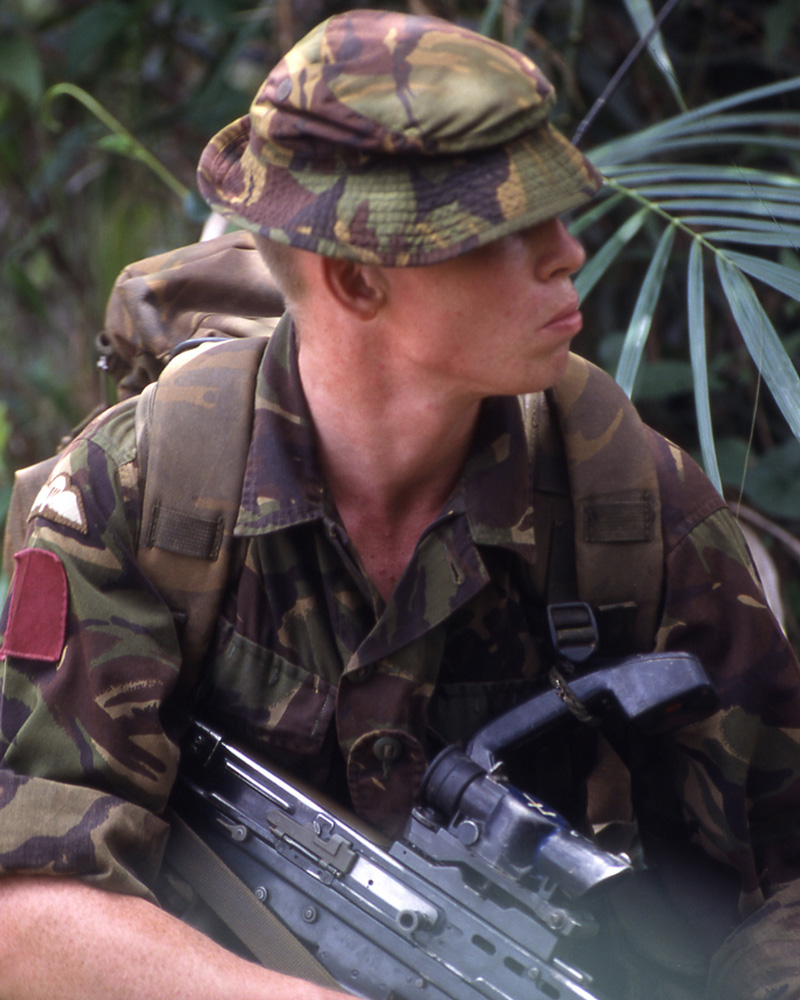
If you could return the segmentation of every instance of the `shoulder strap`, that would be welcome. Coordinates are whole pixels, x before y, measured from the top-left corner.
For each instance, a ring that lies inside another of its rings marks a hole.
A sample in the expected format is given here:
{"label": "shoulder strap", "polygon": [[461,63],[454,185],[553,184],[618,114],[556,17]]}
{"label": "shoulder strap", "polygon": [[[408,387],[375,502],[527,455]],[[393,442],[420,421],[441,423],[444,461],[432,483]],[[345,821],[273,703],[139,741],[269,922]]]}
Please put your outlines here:
{"label": "shoulder strap", "polygon": [[[539,584],[548,601],[566,599],[585,601],[595,610],[603,650],[615,651],[621,643],[640,651],[651,650],[658,621],[663,585],[663,544],[660,526],[660,500],[657,472],[645,426],[629,399],[608,375],[577,355],[571,355],[566,373],[552,390],[526,400],[528,434],[536,454],[535,508],[540,506],[536,523],[539,538],[552,538],[553,549],[542,561]],[[573,527],[565,532],[565,522]]]}
{"label": "shoulder strap", "polygon": [[140,567],[168,603],[180,625],[184,663],[191,674],[199,665],[216,623],[222,593],[230,573],[235,526],[253,422],[256,377],[267,341],[264,336],[204,345],[179,356],[168,365],[158,382],[146,387],[137,403],[136,431],[141,477],[143,482],[142,517],[137,557]]}

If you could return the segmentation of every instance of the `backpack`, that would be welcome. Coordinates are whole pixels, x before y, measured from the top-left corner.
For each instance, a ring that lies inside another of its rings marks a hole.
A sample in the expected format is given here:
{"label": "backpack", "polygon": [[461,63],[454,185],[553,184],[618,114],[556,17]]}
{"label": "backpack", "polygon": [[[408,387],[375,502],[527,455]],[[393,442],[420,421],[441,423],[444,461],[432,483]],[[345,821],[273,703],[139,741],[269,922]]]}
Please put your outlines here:
{"label": "backpack", "polygon": [[[119,402],[138,396],[146,386],[156,380],[177,346],[186,342],[201,342],[209,338],[247,338],[265,331],[264,317],[279,317],[283,311],[283,299],[256,252],[250,235],[241,231],[153,256],[126,266],[117,278],[107,304],[104,327],[95,340],[99,367],[115,382]],[[59,459],[57,454],[16,472],[9,504],[4,542],[3,568],[10,579],[13,568],[13,555],[25,545],[28,513],[38,492]],[[87,425],[100,410],[94,410],[61,443],[62,448]]]}
{"label": "backpack", "polygon": [[[141,261],[126,267],[116,281],[108,303],[105,328],[97,341],[102,365],[117,381],[121,400],[136,398],[136,436],[144,485],[142,518],[137,559],[179,621],[186,665],[199,666],[214,625],[234,553],[233,527],[236,519],[253,414],[255,380],[270,328],[284,305],[248,233],[237,232]],[[663,561],[657,474],[645,427],[632,404],[610,377],[585,360],[571,354],[566,374],[553,389],[521,399],[529,446],[535,452],[534,527],[537,539],[551,539],[548,551],[538,561],[534,588],[558,614],[550,616],[549,627],[556,648],[570,659],[581,660],[596,648],[598,632],[605,650],[637,652],[652,648],[661,600]],[[27,517],[34,498],[58,459],[58,455],[16,473],[7,523],[4,558],[9,574],[14,553],[24,545]]]}

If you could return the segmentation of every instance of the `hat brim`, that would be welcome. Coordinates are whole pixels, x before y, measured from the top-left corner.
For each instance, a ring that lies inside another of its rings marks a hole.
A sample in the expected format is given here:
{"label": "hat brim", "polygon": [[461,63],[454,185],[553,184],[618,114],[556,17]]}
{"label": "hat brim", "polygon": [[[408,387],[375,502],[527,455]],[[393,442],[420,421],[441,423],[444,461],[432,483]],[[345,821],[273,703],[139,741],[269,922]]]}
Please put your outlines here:
{"label": "hat brim", "polygon": [[236,224],[268,238],[328,256],[392,266],[414,266],[438,263],[576,208],[590,200],[602,186],[602,179],[585,157],[548,123],[505,144],[459,156],[371,156],[349,163],[342,154],[322,172],[317,160],[312,171],[306,160],[285,150],[274,150],[252,141],[249,115],[229,125],[211,141],[202,155],[197,175],[200,189],[209,204]]}

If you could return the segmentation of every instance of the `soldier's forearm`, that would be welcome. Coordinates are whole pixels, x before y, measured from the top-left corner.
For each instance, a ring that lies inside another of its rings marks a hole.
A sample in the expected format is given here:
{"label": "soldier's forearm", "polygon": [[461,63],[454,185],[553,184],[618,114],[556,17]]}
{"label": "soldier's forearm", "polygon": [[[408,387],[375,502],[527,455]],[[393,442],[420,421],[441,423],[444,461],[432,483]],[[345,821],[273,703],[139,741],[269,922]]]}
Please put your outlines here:
{"label": "soldier's forearm", "polygon": [[234,956],[194,929],[142,899],[108,893],[73,880],[56,878],[16,876],[0,879],[0,995],[6,1000],[48,1000],[57,995],[63,1000],[141,1000],[151,1000],[155,997],[191,1000],[265,1000],[342,1000],[341,995],[270,971]]}

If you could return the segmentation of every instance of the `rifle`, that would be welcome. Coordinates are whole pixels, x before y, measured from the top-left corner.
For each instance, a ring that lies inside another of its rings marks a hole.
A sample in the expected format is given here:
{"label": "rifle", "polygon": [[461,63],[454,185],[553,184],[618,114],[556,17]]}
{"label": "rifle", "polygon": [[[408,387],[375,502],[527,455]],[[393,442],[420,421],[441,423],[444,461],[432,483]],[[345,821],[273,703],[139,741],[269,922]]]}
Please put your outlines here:
{"label": "rifle", "polygon": [[[187,729],[174,806],[178,813],[348,992],[377,1000],[600,1000],[591,990],[592,976],[563,958],[565,944],[595,934],[598,926],[591,909],[596,896],[634,871],[627,857],[608,853],[569,826],[561,816],[503,779],[497,755],[541,736],[570,712],[557,690],[548,690],[498,718],[478,733],[465,750],[450,745],[435,758],[424,776],[420,797],[401,839],[391,843],[341,808],[302,788],[272,765],[258,761],[197,718]],[[617,661],[571,681],[569,695],[599,719],[620,718],[649,733],[706,715],[716,706],[715,695],[698,660],[685,654],[651,654]]]}

